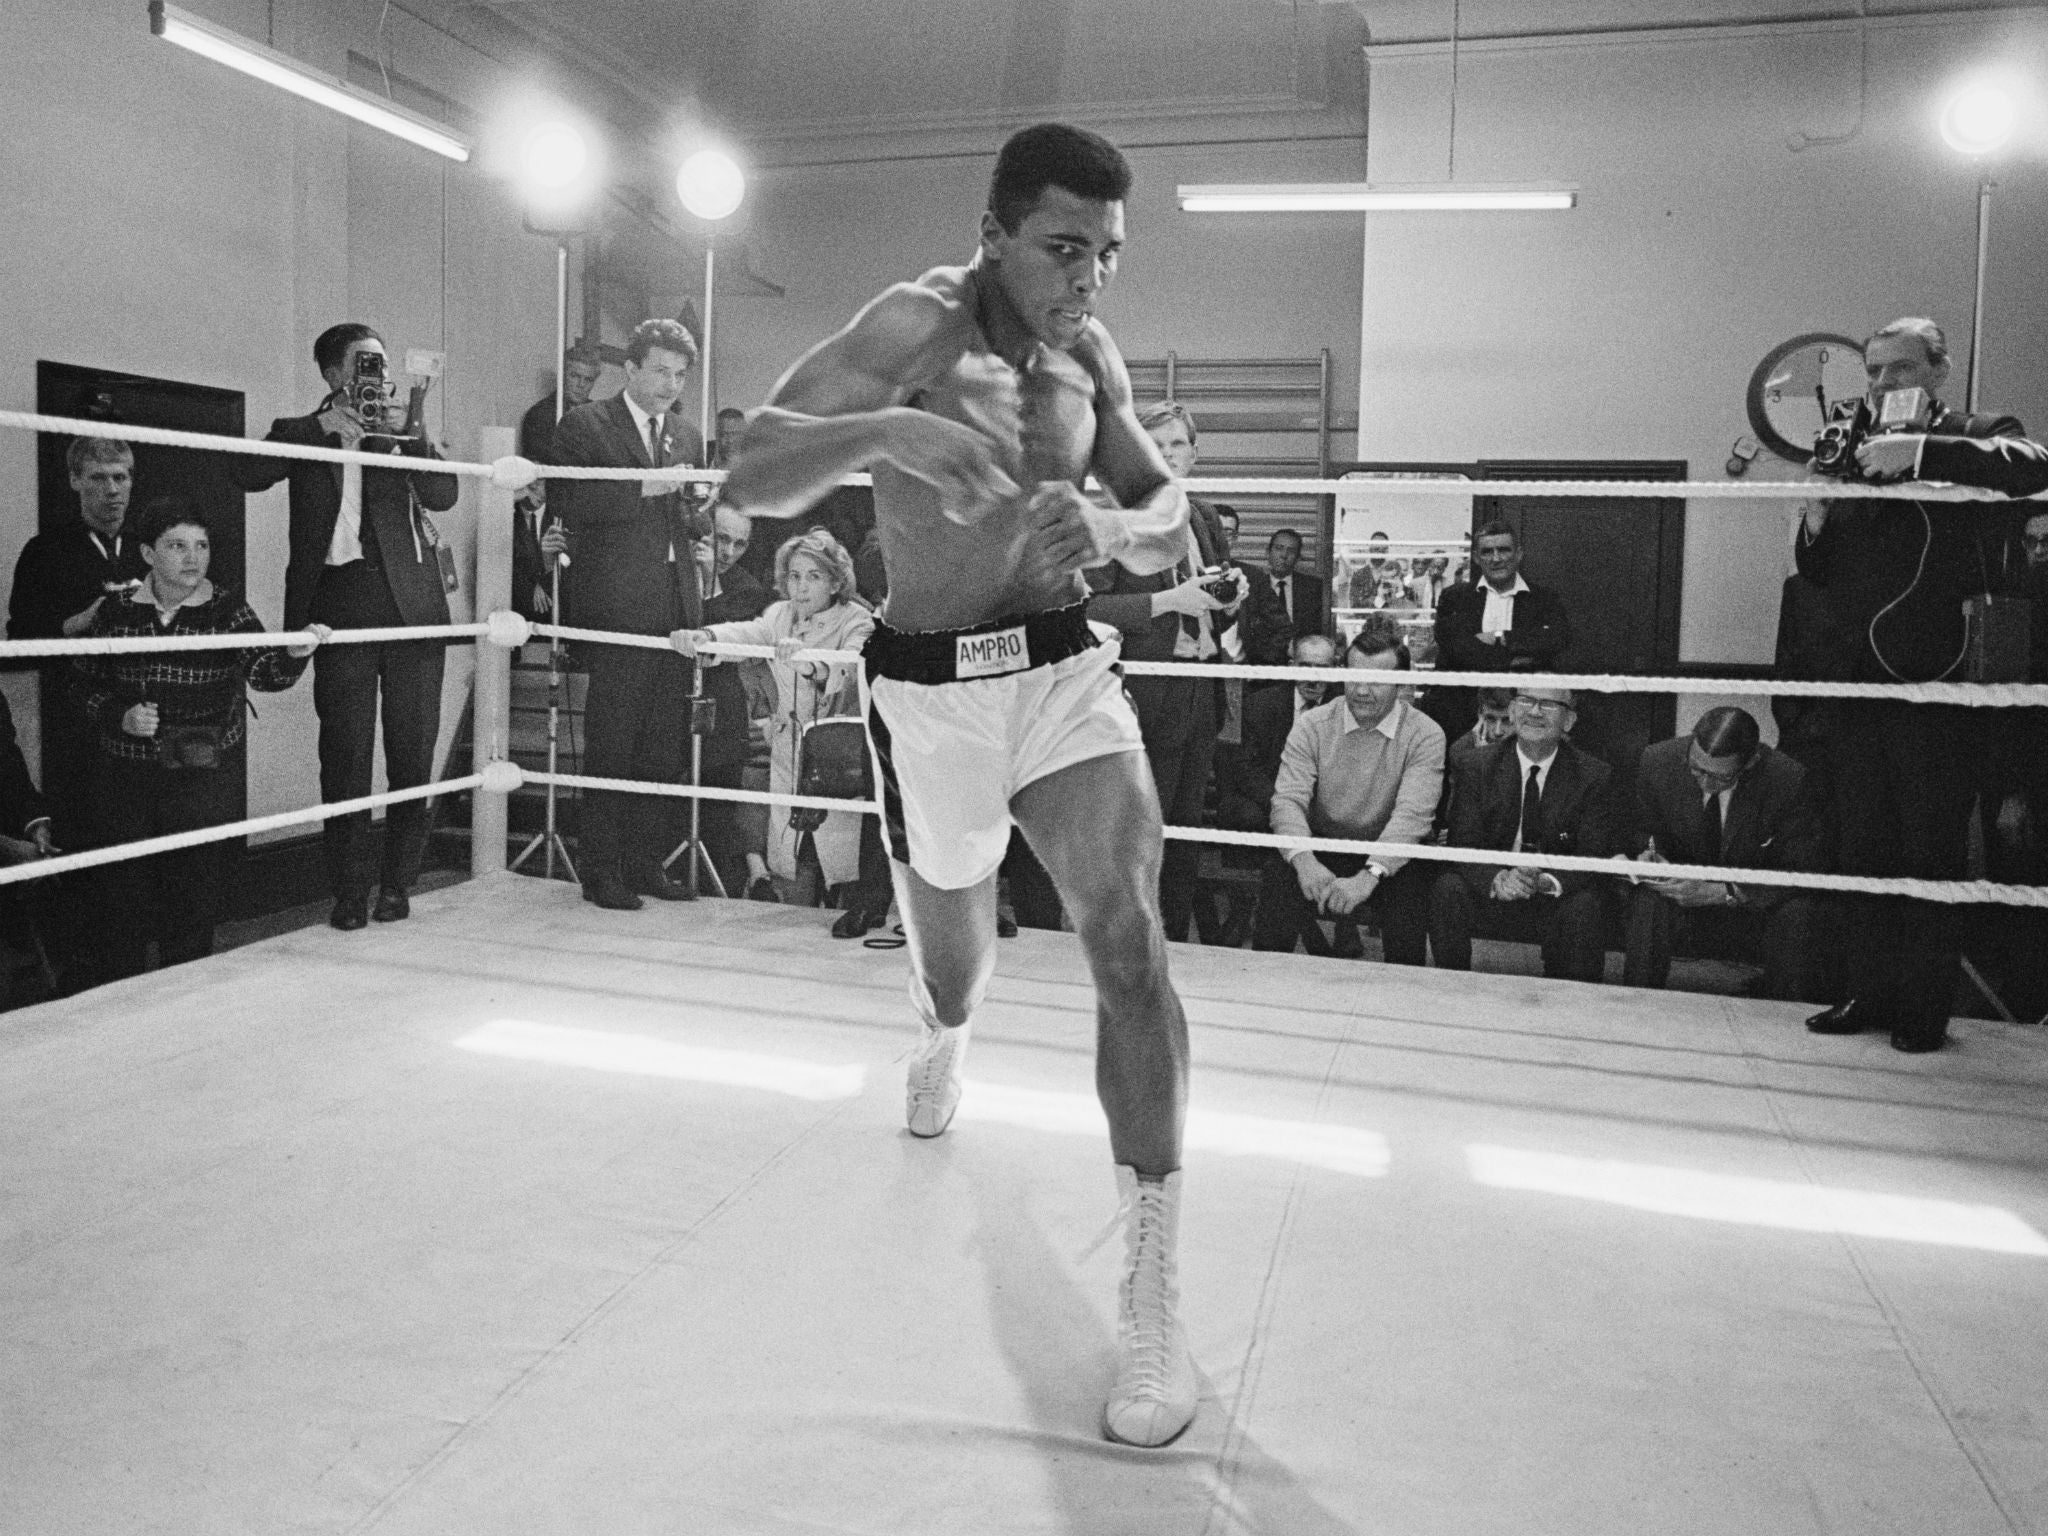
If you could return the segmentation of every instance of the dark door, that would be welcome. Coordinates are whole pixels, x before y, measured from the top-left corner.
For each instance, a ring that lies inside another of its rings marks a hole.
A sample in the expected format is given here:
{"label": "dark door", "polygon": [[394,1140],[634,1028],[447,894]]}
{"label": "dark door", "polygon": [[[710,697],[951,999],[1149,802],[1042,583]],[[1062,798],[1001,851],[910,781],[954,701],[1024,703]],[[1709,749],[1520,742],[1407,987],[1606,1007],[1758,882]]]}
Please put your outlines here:
{"label": "dark door", "polygon": [[[1574,643],[1557,664],[1566,673],[1669,674],[1677,668],[1685,509],[1683,498],[1488,496],[1480,485],[1474,498],[1474,530],[1500,518],[1516,528],[1524,551],[1524,576],[1557,592],[1572,621]],[[1586,697],[1574,738],[1631,777],[1642,747],[1675,734],[1675,696],[1668,694],[1614,693]],[[1684,461],[1604,461],[1569,463],[1546,461],[1480,461],[1478,479],[1684,480]]]}
{"label": "dark door", "polygon": [[[105,436],[120,437],[123,423],[241,437],[245,427],[245,398],[241,392],[40,360],[37,365],[37,409],[42,413],[105,422]],[[227,479],[221,454],[135,443],[134,482],[127,519],[132,527],[150,499],[169,494],[182,496],[206,511],[213,530],[210,577],[245,594],[244,494]],[[48,432],[38,437],[38,531],[67,526],[79,519],[77,498],[70,488],[66,457],[71,438]],[[42,769],[44,785],[85,783],[90,769],[90,742],[45,730]],[[64,687],[61,663],[43,667],[40,702],[44,720],[51,718],[53,691]],[[246,808],[245,769],[235,766],[237,803]]]}

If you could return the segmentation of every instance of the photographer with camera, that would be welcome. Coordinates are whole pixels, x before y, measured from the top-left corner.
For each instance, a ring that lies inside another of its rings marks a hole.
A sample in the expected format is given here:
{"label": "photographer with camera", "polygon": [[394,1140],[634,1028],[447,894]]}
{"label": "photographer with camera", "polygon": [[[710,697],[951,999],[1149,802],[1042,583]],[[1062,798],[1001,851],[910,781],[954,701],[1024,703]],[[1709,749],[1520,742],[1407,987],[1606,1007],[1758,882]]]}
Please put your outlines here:
{"label": "photographer with camera", "polygon": [[[284,628],[298,630],[316,621],[336,629],[449,624],[447,593],[456,582],[452,556],[428,514],[454,507],[459,483],[449,474],[253,456],[231,461],[230,475],[246,492],[262,491],[288,478],[290,493]],[[395,791],[428,783],[439,729],[446,641],[428,640],[347,645],[322,652],[314,667],[322,799],[330,802],[370,794],[380,703],[388,786]],[[314,341],[314,360],[328,391],[313,413],[274,420],[265,440],[433,460],[440,458],[418,420],[425,388],[416,385],[409,405],[398,405],[382,340],[369,326],[351,322],[330,327]],[[426,803],[416,800],[388,807],[374,915],[369,912],[371,815],[329,818],[322,834],[333,904],[330,923],[345,931],[409,916],[409,894],[424,855],[428,826]]]}
{"label": "photographer with camera", "polygon": [[[1225,563],[1223,530],[1213,507],[1191,497],[1187,551],[1177,565],[1151,575],[1138,575],[1117,562],[1084,572],[1091,594],[1087,617],[1121,632],[1123,659],[1137,661],[1221,661],[1220,636],[1249,594],[1243,572]],[[1222,681],[1188,676],[1128,678],[1125,688],[1136,713],[1166,825],[1200,825],[1224,705]],[[1167,938],[1185,939],[1193,914],[1200,845],[1168,838],[1160,873],[1160,899]],[[1176,475],[1192,465],[1192,439],[1184,406],[1165,400],[1140,410],[1139,419]]]}
{"label": "photographer with camera", "polygon": [[[246,750],[246,687],[281,692],[298,681],[315,646],[127,653],[74,657],[70,681],[77,704],[96,729],[97,753],[91,777],[99,846],[108,846],[215,825],[240,817],[239,777],[231,770]],[[164,968],[211,954],[228,844],[217,842],[112,864],[97,872],[103,895],[92,980],[101,983],[141,973],[152,934]],[[150,576],[133,590],[101,604],[88,632],[95,639],[263,633],[263,624],[239,595],[209,580],[211,529],[204,513],[179,497],[162,497],[144,507],[135,535]],[[316,623],[312,631],[323,640],[330,631]]]}
{"label": "photographer with camera", "polygon": [[[1857,682],[1965,681],[1969,639],[1966,605],[1999,583],[2014,515],[2008,506],[1877,499],[1807,501],[1794,549],[1798,571],[1827,593],[1823,675]],[[1839,818],[1839,865],[1846,874],[1953,880],[1967,874],[1967,831],[1975,790],[1973,763],[1986,744],[1981,712],[1964,707],[1885,700],[1838,700],[1825,727]],[[1849,898],[1843,933],[1842,988],[1835,1004],[1806,1021],[1815,1034],[1847,1034],[1878,1027],[1901,1052],[1927,1052],[1941,1047],[1960,971],[1959,907],[1897,898]],[[1950,367],[1944,334],[1932,320],[1908,317],[1881,327],[1864,346],[1867,395],[1824,431],[1815,448],[1814,476],[1841,479],[1895,478],[1908,440],[1924,437],[1927,449],[1958,439],[2018,438],[2025,430],[2013,416],[1958,414],[1937,399]]]}

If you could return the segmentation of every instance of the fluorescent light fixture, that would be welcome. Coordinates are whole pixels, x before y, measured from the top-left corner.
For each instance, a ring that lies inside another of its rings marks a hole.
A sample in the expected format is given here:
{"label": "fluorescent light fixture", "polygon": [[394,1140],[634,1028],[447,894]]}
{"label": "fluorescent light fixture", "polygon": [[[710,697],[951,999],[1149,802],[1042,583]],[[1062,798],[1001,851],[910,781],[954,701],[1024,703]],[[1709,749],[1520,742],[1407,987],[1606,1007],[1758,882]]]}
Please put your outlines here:
{"label": "fluorescent light fixture", "polygon": [[498,1019],[455,1041],[456,1048],[487,1055],[607,1073],[655,1077],[771,1092],[809,1101],[843,1100],[859,1096],[864,1086],[864,1069],[858,1065],[834,1066],[763,1054],[690,1046],[655,1037],[566,1027],[514,1019]]}
{"label": "fluorescent light fixture", "polygon": [[2034,1257],[2048,1257],[2048,1240],[2011,1211],[1995,1207],[1673,1167],[1479,1145],[1466,1148],[1471,1176],[1481,1185],[1577,1198],[1663,1214],[1771,1228],[1953,1246]]}
{"label": "fluorescent light fixture", "polygon": [[1404,184],[1331,183],[1327,184],[1237,184],[1181,185],[1177,190],[1182,209],[1191,212],[1525,211],[1558,210],[1575,207],[1579,188],[1562,184],[1483,185],[1479,184]]}
{"label": "fluorescent light fixture", "polygon": [[375,97],[339,79],[309,69],[286,56],[194,16],[161,0],[150,0],[151,32],[181,47],[458,162],[469,160],[470,145],[442,124]]}

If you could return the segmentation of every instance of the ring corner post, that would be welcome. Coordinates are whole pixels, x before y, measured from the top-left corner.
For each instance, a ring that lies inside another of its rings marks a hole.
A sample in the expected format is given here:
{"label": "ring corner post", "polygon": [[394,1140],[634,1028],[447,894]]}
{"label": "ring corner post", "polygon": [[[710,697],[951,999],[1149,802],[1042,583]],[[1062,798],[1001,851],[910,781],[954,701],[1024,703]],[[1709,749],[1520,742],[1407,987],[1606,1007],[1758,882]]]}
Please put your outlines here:
{"label": "ring corner post", "polygon": [[[480,482],[481,498],[476,540],[476,604],[479,618],[511,606],[513,492],[487,480]],[[473,769],[481,774],[491,762],[510,757],[510,649],[479,639],[476,654],[473,715]],[[509,794],[478,788],[473,797],[471,871],[475,877],[506,870],[509,827]],[[480,433],[480,459],[492,461],[516,452],[516,432],[506,426],[485,426]]]}

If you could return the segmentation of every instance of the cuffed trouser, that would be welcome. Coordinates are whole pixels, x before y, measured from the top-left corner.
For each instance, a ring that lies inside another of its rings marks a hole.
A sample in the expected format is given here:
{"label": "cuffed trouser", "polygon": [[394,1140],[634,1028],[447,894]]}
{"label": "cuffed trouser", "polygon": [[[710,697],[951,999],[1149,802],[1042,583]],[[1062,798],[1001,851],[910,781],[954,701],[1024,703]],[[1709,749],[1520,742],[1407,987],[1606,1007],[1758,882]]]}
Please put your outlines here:
{"label": "cuffed trouser", "polygon": [[[429,783],[439,727],[446,647],[440,640],[323,646],[312,660],[322,800],[329,803],[371,794],[378,725],[382,719],[387,787],[395,791]],[[361,561],[325,569],[313,606],[312,619],[338,629],[403,625],[381,569]],[[361,812],[325,821],[322,842],[330,888],[336,899],[364,897],[370,886],[371,813]],[[408,891],[418,876],[428,836],[429,814],[425,801],[409,801],[387,807],[379,887]]]}
{"label": "cuffed trouser", "polygon": [[[1431,866],[1411,861],[1379,883],[1366,903],[1354,910],[1354,919],[1369,910],[1379,919],[1384,959],[1388,964],[1425,965]],[[1275,851],[1263,867],[1253,939],[1254,950],[1292,952],[1307,929],[1319,919],[1316,912],[1302,893],[1294,866]],[[1321,853],[1316,857],[1339,878],[1350,878],[1364,868],[1369,857],[1357,854]]]}
{"label": "cuffed trouser", "polygon": [[[635,647],[594,645],[587,648],[588,689],[586,694],[584,771],[587,775],[673,784],[683,782],[687,760],[690,666],[679,654]],[[684,803],[671,797],[585,790],[579,812],[577,868],[583,885],[659,868],[673,847],[675,809]]]}
{"label": "cuffed trouser", "polygon": [[[160,964],[166,967],[210,955],[229,853],[225,840],[181,850],[112,863],[92,872],[102,909],[97,914],[92,980],[103,983],[142,973],[149,940],[156,938]],[[241,816],[232,768],[170,770],[152,762],[133,762],[102,755],[92,774],[98,845],[109,846],[225,823]]]}
{"label": "cuffed trouser", "polygon": [[1432,886],[1428,932],[1436,966],[1443,969],[1470,970],[1474,936],[1536,943],[1541,946],[1545,977],[1597,982],[1602,979],[1605,955],[1602,900],[1596,887],[1582,887],[1562,897],[1534,896],[1523,900],[1502,902],[1475,891],[1466,877],[1455,870],[1440,873]]}
{"label": "cuffed trouser", "polygon": [[[1982,735],[1976,712],[1965,707],[1842,699],[1829,722],[1829,744],[1835,781],[1840,870],[1846,874],[1952,880],[1967,874],[1968,823],[1975,790],[1973,762]],[[1941,1038],[1961,975],[1960,928],[1965,910],[1953,904],[1891,897],[1843,897],[1841,986],[1845,997],[1855,996],[1888,1016],[1895,1029]]]}
{"label": "cuffed trouser", "polygon": [[1782,1001],[1818,1001],[1811,963],[1816,903],[1812,896],[1791,896],[1771,908],[1731,907],[1685,908],[1648,887],[1638,887],[1631,893],[1627,921],[1624,985],[1656,989],[1666,986],[1675,941],[1682,935],[1689,943],[1719,954],[1761,955],[1764,965],[1764,995]]}

